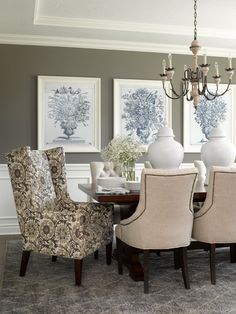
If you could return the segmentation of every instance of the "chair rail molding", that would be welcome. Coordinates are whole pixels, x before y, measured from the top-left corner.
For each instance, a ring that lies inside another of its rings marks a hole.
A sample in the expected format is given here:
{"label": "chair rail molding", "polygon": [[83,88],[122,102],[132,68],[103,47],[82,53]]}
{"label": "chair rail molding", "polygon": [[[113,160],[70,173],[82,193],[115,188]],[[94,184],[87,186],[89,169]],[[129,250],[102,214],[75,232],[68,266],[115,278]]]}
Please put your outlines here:
{"label": "chair rail molding", "polygon": [[[0,164],[0,235],[20,234],[20,232],[16,212],[11,184],[7,166],[6,164]],[[83,192],[78,189],[78,184],[86,184],[91,182],[90,169],[90,164],[66,164],[68,190],[73,200],[78,201],[84,202],[89,201],[88,197]],[[136,172],[136,176],[140,177],[143,167],[143,163],[138,163],[135,170]],[[181,167],[189,167],[194,164],[182,164]]]}

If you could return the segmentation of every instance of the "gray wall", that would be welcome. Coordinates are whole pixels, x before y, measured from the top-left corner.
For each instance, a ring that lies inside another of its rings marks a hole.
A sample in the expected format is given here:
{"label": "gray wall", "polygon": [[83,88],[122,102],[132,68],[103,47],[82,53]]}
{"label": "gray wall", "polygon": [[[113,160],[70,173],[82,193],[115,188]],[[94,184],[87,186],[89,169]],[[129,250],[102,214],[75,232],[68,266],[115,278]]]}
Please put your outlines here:
{"label": "gray wall", "polygon": [[[113,115],[113,78],[128,79],[143,79],[158,80],[161,69],[161,65],[162,59],[167,57],[166,54],[118,51],[66,48],[10,45],[0,45],[0,163],[5,163],[4,153],[13,148],[21,146],[28,145],[35,149],[37,148],[37,75],[48,75],[88,77],[101,77],[102,135],[102,148],[112,139]],[[172,102],[172,110],[173,114],[172,123],[176,139],[182,143],[183,134],[182,123],[183,110],[182,107],[182,100],[177,100]],[[175,75],[177,88],[181,88],[179,79],[182,75],[184,64],[191,64],[191,56],[173,55],[173,65],[177,67]],[[66,157],[68,163],[87,163],[93,160],[100,160],[99,154],[85,153],[68,153]],[[199,154],[185,154],[184,162],[190,162],[199,157]],[[217,58],[220,68],[224,68],[227,62],[225,58]],[[213,66],[215,58],[209,58],[208,60]]]}

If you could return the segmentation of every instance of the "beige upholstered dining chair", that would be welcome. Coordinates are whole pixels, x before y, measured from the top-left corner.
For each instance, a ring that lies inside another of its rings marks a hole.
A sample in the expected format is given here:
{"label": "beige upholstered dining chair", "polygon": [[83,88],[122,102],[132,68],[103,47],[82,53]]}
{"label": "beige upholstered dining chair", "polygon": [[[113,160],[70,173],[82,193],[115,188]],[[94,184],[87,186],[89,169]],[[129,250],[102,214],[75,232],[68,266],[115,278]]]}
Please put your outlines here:
{"label": "beige upholstered dining chair", "polygon": [[112,215],[112,206],[93,203],[81,203],[72,201],[69,196],[67,190],[64,153],[61,147],[44,151],[31,150],[28,146],[11,151],[7,154],[7,158],[19,224],[23,242],[23,248],[20,275],[24,277],[31,251],[52,255],[55,262],[57,256],[60,256],[74,259],[75,273],[75,281],[77,285],[81,284],[82,261],[88,255],[98,250],[102,245],[106,245],[107,259],[107,264],[111,263],[112,238],[113,234]]}
{"label": "beige upholstered dining chair", "polygon": [[209,184],[207,191],[207,196],[204,205],[199,211],[195,213],[193,228],[193,238],[198,241],[209,244],[210,250],[210,261],[211,283],[216,284],[215,257],[215,252],[216,244],[230,244],[231,252],[231,262],[235,261],[235,256],[233,256],[233,248],[235,251],[236,235],[236,189],[235,191],[236,183],[236,167],[219,167],[213,166],[210,172]]}
{"label": "beige upholstered dining chair", "polygon": [[121,221],[115,230],[117,240],[118,256],[118,271],[121,275],[123,271],[122,262],[122,253],[124,244],[143,250],[144,254],[144,293],[148,293],[149,289],[148,276],[148,265],[149,251],[152,250],[178,249],[181,256],[181,263],[184,282],[186,288],[190,287],[187,267],[186,248],[190,243],[192,230],[193,218],[192,202],[195,184],[197,176],[197,171],[194,167],[187,169],[166,170],[148,169],[143,169],[141,179],[140,201],[134,214],[127,219]]}
{"label": "beige upholstered dining chair", "polygon": [[[120,168],[115,166],[113,162],[100,162],[94,161],[90,163],[91,178],[92,184],[92,185],[97,186],[97,184],[102,182],[103,178],[105,181],[107,178],[112,179],[113,183],[117,184],[116,188],[124,185],[125,178],[121,178],[121,170]],[[114,224],[118,223],[122,217],[127,217],[127,213],[129,213],[129,205],[120,205],[114,204],[113,207],[113,220]]]}

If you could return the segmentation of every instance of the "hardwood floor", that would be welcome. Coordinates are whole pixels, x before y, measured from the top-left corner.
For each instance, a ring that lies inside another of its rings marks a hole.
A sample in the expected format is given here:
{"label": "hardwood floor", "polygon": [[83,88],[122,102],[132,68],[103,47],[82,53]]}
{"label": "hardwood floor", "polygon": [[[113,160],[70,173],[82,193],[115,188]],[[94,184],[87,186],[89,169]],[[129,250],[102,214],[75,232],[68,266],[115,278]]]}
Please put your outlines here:
{"label": "hardwood floor", "polygon": [[0,235],[0,291],[1,291],[3,276],[5,266],[6,248],[6,242],[7,240],[16,239],[20,239],[20,235]]}

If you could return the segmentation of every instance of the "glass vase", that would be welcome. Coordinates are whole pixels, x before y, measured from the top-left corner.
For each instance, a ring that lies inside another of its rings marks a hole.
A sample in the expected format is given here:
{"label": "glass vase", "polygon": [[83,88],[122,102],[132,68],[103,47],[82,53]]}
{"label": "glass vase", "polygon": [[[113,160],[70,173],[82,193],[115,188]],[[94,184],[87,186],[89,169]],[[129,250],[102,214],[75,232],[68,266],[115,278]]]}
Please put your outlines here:
{"label": "glass vase", "polygon": [[135,181],[135,162],[127,162],[122,165],[122,178],[123,176],[126,180],[127,181]]}

